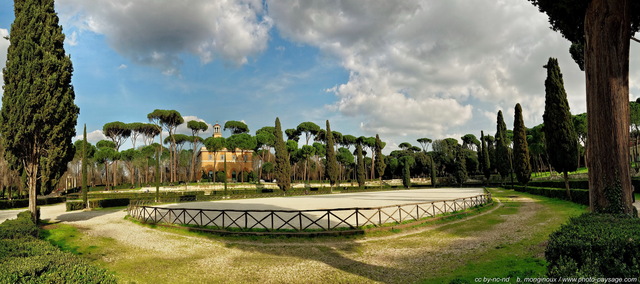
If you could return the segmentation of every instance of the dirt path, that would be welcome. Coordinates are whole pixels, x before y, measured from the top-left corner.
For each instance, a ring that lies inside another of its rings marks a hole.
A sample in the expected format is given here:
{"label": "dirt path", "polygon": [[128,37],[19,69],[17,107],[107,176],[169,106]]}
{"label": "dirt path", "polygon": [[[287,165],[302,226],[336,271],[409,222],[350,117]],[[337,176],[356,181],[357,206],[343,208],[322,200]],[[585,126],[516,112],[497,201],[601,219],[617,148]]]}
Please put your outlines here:
{"label": "dirt path", "polygon": [[[525,198],[512,198],[518,205],[517,210],[507,215],[494,214],[495,209],[473,218],[463,220],[464,230],[450,224],[423,228],[383,237],[373,237],[336,240],[318,239],[275,239],[259,240],[190,236],[141,226],[124,219],[126,212],[122,210],[112,211],[62,212],[55,205],[42,214],[50,217],[51,221],[67,223],[77,227],[83,232],[80,243],[98,247],[84,252],[85,256],[103,263],[125,282],[134,281],[140,283],[218,283],[222,282],[239,283],[255,282],[270,283],[325,283],[329,282],[364,283],[403,283],[417,281],[451,266],[461,265],[474,255],[500,246],[517,242],[528,237],[534,216],[544,210],[544,206]],[[474,228],[474,218],[494,218],[496,225]]]}

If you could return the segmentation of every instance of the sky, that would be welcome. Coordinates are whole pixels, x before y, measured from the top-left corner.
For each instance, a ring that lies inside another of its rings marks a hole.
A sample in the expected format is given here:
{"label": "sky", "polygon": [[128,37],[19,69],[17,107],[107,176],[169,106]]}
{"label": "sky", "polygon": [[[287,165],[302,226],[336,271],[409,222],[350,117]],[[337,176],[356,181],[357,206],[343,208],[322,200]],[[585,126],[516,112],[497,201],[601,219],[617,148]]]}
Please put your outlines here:
{"label": "sky", "polygon": [[[235,120],[246,122],[252,133],[264,126],[273,126],[277,116],[285,128],[295,128],[300,122],[311,121],[325,129],[325,120],[330,120],[332,130],[356,136],[380,136],[387,144],[387,153],[403,142],[419,145],[416,139],[426,137],[433,139],[457,138],[469,133],[479,136],[481,130],[495,135],[497,111],[502,109],[508,129],[512,129],[515,103],[522,104],[525,125],[529,128],[542,123],[546,71],[543,67],[550,57],[558,58],[572,114],[586,112],[584,74],[569,56],[569,42],[550,29],[547,17],[526,0],[454,0],[440,1],[398,0],[344,1],[334,0],[220,0],[216,1],[200,0],[57,0],[56,7],[66,37],[65,49],[74,63],[73,84],[80,112],[76,133],[82,135],[82,126],[86,123],[90,143],[105,139],[101,129],[108,121],[147,122],[147,114],[156,109],[178,110],[186,120],[199,120],[212,124]],[[9,43],[6,39],[13,21],[13,1],[0,0],[0,66],[4,66]],[[639,44],[632,42],[630,64],[630,100],[640,96]],[[190,135],[185,123],[177,132]],[[201,136],[212,135],[212,127]]]}

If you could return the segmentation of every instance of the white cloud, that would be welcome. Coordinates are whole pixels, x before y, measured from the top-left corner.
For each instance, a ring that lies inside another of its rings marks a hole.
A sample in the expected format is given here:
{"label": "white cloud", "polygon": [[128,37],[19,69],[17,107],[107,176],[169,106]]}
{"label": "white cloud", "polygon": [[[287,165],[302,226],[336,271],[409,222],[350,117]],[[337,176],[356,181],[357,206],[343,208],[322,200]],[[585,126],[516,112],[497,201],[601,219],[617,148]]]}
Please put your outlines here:
{"label": "white cloud", "polygon": [[77,31],[73,31],[70,36],[66,37],[65,39],[67,43],[71,46],[76,46],[78,45],[78,41],[77,36],[78,38]]}
{"label": "white cloud", "polygon": [[112,48],[135,63],[159,67],[166,75],[177,74],[182,61],[181,54],[192,54],[200,58],[202,63],[208,63],[216,58],[220,58],[235,65],[247,64],[249,57],[263,51],[267,45],[272,21],[265,13],[262,2],[258,0],[225,0],[217,1],[195,0],[186,1],[126,0],[98,0],[94,1],[72,0],[61,0],[56,5],[63,22],[70,24],[83,31],[85,30],[104,35]]}
{"label": "white cloud", "polygon": [[[547,73],[542,67],[549,57],[558,57],[565,76],[565,84],[573,110],[584,111],[584,75],[580,73],[568,54],[569,43],[548,28],[547,18],[527,1],[500,1],[484,0],[471,3],[462,0],[440,1],[367,1],[310,1],[291,0],[269,2],[269,11],[275,25],[284,37],[294,41],[318,47],[325,53],[336,57],[350,73],[349,80],[330,89],[338,100],[331,108],[345,115],[362,119],[362,129],[370,133],[412,135],[426,132],[431,138],[461,131],[460,127],[474,120],[490,118],[485,113],[493,112],[493,119],[487,121],[487,125],[494,127],[496,108],[508,114],[520,102],[527,116],[535,121],[526,124],[540,123],[544,102],[544,79]],[[472,117],[474,108],[479,117]]]}
{"label": "white cloud", "polygon": [[[92,144],[94,145],[101,140],[110,140],[103,134],[102,130],[95,130],[87,133],[87,142]],[[76,135],[73,139],[73,141],[80,140],[84,139],[82,134],[78,135]]]}
{"label": "white cloud", "polygon": [[[3,69],[5,66],[7,58],[7,50],[9,46],[9,40],[5,39],[9,34],[8,30],[6,29],[1,29],[0,27],[0,78],[2,78],[3,74]],[[0,95],[4,94],[3,93],[3,90],[1,86],[2,86],[4,81],[0,79]]]}
{"label": "white cloud", "polygon": [[176,130],[176,133],[183,134],[191,136],[192,135],[192,131],[187,126],[188,122],[193,120],[197,121],[204,122],[207,124],[208,128],[206,131],[198,133],[200,137],[208,137],[213,135],[213,125],[200,118],[196,116],[186,115],[188,116],[183,116],[184,122],[184,123],[178,126]]}

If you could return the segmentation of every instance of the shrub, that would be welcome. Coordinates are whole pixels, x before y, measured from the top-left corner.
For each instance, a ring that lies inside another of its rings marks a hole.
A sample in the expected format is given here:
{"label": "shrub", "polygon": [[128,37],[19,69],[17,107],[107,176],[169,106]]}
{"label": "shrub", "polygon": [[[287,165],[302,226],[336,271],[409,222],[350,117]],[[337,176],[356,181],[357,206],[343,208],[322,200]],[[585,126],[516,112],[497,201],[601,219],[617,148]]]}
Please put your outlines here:
{"label": "shrub", "polygon": [[[23,208],[30,206],[28,205],[29,199],[14,199],[12,200],[0,200],[0,209]],[[46,205],[60,203],[65,201],[66,197],[48,197],[44,198],[38,198],[36,201],[37,205]]]}
{"label": "shrub", "polygon": [[[514,185],[513,187],[516,191],[529,193],[531,194],[544,196],[548,197],[561,199],[568,200],[566,193],[566,188],[535,187],[529,186],[522,186]],[[571,189],[572,202],[584,205],[589,205],[589,193],[588,189]]]}
{"label": "shrub", "polygon": [[72,254],[61,251],[46,241],[37,238],[38,228],[31,219],[30,211],[19,213],[17,219],[7,220],[0,225],[0,282],[5,283],[116,283],[115,277],[104,269],[93,266]]}
{"label": "shrub", "polygon": [[548,277],[593,277],[626,278],[640,277],[640,219],[624,216],[619,216],[604,214],[587,213],[571,219],[568,224],[564,225],[557,231],[551,234],[545,254],[546,259],[549,263],[548,270]]}
{"label": "shrub", "polygon": [[66,211],[70,211],[81,210],[85,208],[84,202],[83,201],[79,201],[73,200],[75,201],[67,201],[66,204]]}
{"label": "shrub", "polygon": [[16,219],[11,219],[7,220],[0,225],[0,239],[11,239],[24,237],[29,236],[37,237],[39,233],[38,227],[34,224],[30,211],[25,211],[20,213],[19,213]]}

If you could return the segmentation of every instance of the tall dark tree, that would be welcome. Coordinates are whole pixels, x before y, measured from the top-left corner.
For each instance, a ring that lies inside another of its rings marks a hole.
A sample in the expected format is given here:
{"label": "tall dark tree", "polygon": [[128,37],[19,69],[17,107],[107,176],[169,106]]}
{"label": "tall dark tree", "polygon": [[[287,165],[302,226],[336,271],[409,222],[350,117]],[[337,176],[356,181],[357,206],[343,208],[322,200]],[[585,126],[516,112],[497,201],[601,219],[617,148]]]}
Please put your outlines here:
{"label": "tall dark tree", "polygon": [[484,175],[486,181],[488,181],[490,177],[491,173],[491,168],[490,155],[488,149],[487,140],[485,136],[483,131],[481,131],[481,153],[480,162],[482,174]]}
{"label": "tall dark tree", "polygon": [[531,175],[531,167],[528,143],[527,138],[526,128],[523,121],[521,104],[517,103],[515,107],[514,128],[513,153],[513,160],[514,170],[519,183],[525,185],[529,182]]}
{"label": "tall dark tree", "polygon": [[411,168],[415,162],[414,158],[412,156],[408,155],[400,157],[399,161],[402,165],[402,179],[403,185],[406,189],[411,187]]}
{"label": "tall dark tree", "polygon": [[511,169],[511,165],[509,155],[509,149],[507,141],[507,132],[506,125],[504,121],[502,111],[498,111],[497,120],[497,130],[495,138],[496,144],[496,167],[503,181],[506,176],[510,173]]}
{"label": "tall dark tree", "polygon": [[87,138],[86,125],[85,123],[83,130],[83,134],[82,157],[82,170],[81,168],[82,176],[82,198],[84,206],[87,207],[88,198],[87,197],[87,176],[88,162],[87,143],[88,145]]}
{"label": "tall dark tree", "polygon": [[382,153],[382,149],[384,148],[384,142],[381,141],[379,136],[380,135],[376,134],[375,141],[375,167],[379,180],[381,188],[382,186],[382,177],[384,174],[386,166],[384,157]]}
{"label": "tall dark tree", "polygon": [[464,153],[464,147],[460,145],[456,145],[456,154],[455,161],[454,178],[461,188],[463,184],[467,179],[468,175],[466,167],[466,161]]}
{"label": "tall dark tree", "polygon": [[335,150],[335,144],[333,132],[332,132],[330,127],[330,123],[327,119],[326,124],[326,134],[331,133],[331,135],[326,135],[326,174],[330,182],[331,187],[333,187],[337,184],[339,172],[338,164],[336,155]]}
{"label": "tall dark tree", "polygon": [[633,214],[632,191],[628,156],[629,150],[629,111],[628,107],[629,95],[629,53],[630,37],[640,29],[640,1],[621,0],[617,1],[599,0],[582,1],[562,0],[529,0],[543,12],[548,14],[551,27],[573,43],[570,52],[578,64],[585,71],[589,142],[587,146],[589,170],[590,205],[591,211],[629,214]]}
{"label": "tall dark tree", "polygon": [[365,184],[365,166],[364,159],[362,151],[362,144],[360,142],[356,144],[356,169],[358,186],[362,188]]}
{"label": "tall dark tree", "polygon": [[275,176],[277,180],[278,185],[281,190],[286,191],[291,188],[291,166],[289,162],[289,155],[283,137],[281,125],[279,118],[276,118],[275,124],[275,128],[274,133],[276,138],[275,149]]}
{"label": "tall dark tree", "polygon": [[564,87],[562,75],[556,58],[550,58],[547,65],[543,66],[547,69],[547,77],[545,81],[545,111],[543,115],[544,126],[543,130],[545,134],[546,147],[549,155],[550,163],[556,171],[564,173],[565,184],[568,198],[571,198],[568,180],[568,172],[577,170],[578,140],[574,128],[566,93]]}
{"label": "tall dark tree", "polygon": [[15,167],[24,172],[29,191],[29,209],[37,222],[37,212],[36,197],[39,186],[41,194],[50,191],[66,169],[68,162],[74,157],[72,139],[75,135],[75,130],[79,108],[74,104],[75,94],[71,81],[73,69],[71,60],[64,52],[64,35],[52,0],[21,0],[14,3],[15,18],[11,28],[6,65],[3,70],[4,92],[0,114],[0,132],[5,148],[5,155],[9,161],[17,161],[20,165]]}

